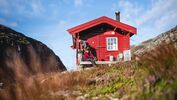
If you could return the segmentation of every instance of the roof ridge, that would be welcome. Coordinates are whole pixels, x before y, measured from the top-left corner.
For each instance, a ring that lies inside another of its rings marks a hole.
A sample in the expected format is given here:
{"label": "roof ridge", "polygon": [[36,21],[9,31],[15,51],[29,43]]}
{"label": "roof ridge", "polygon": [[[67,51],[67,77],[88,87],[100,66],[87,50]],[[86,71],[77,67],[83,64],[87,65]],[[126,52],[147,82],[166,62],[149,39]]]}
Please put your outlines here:
{"label": "roof ridge", "polygon": [[121,29],[129,31],[134,34],[136,34],[136,28],[127,24],[120,22],[117,21],[110,18],[106,16],[102,16],[100,17],[95,19],[88,22],[86,22],[77,26],[71,28],[67,30],[70,34],[75,34],[79,32],[95,26],[102,23],[106,23],[111,25],[115,27],[121,28]]}

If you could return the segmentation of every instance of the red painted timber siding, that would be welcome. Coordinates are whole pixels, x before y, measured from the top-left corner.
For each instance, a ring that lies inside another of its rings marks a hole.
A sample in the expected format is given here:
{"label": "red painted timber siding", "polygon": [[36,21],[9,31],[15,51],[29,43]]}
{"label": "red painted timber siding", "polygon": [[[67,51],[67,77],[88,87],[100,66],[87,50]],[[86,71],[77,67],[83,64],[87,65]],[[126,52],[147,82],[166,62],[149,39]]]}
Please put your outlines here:
{"label": "red painted timber siding", "polygon": [[[123,35],[119,33],[115,32],[115,34],[112,34],[113,31],[107,31],[109,32],[105,32],[95,36],[88,39],[87,41],[92,48],[95,48],[96,52],[96,57],[97,57],[99,61],[109,61],[109,57],[111,54],[114,58],[116,60],[119,53],[121,53],[125,50],[131,49],[130,48],[130,36],[128,35]],[[117,37],[118,39],[118,50],[114,51],[107,51],[106,45],[107,47],[106,40],[107,37]]]}

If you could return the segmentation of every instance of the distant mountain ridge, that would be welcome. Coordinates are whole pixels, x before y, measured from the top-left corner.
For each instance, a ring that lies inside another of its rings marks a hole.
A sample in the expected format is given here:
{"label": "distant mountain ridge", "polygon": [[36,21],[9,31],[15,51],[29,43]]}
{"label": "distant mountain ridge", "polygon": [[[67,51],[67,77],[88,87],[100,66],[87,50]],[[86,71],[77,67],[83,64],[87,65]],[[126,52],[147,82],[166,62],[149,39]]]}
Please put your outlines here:
{"label": "distant mountain ridge", "polygon": [[136,46],[132,46],[131,50],[133,55],[138,55],[140,56],[156,47],[159,45],[161,45],[163,42],[170,43],[170,42],[177,43],[177,26],[173,28],[166,32],[162,33],[156,37],[145,41],[140,44],[141,45]]}

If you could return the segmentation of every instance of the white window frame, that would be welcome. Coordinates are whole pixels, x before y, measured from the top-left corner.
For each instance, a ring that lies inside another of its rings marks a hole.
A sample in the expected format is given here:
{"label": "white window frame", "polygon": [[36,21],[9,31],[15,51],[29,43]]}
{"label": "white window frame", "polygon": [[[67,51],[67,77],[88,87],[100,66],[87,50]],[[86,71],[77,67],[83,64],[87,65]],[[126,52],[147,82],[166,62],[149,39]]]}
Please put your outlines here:
{"label": "white window frame", "polygon": [[107,37],[106,40],[106,45],[107,51],[114,51],[118,50],[118,38],[116,37]]}

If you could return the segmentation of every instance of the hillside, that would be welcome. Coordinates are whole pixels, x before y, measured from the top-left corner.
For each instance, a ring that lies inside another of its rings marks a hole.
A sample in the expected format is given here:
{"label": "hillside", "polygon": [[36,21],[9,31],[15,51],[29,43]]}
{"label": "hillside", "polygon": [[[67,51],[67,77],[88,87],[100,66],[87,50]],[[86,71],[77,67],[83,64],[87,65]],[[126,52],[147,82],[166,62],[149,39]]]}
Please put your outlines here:
{"label": "hillside", "polygon": [[[7,88],[7,87],[0,89],[0,99],[9,100],[15,100],[13,99],[22,100],[120,100],[162,100],[176,100],[177,98],[177,50],[175,45],[176,41],[173,41],[173,37],[168,40],[171,42],[161,42],[155,47],[151,50],[147,50],[147,51],[143,53],[139,60],[133,60],[129,62],[123,62],[109,66],[107,65],[98,65],[97,67],[86,69],[80,71],[66,72],[58,73],[38,74],[32,77],[27,77],[22,74],[24,73],[19,73],[16,78],[18,83],[14,85]],[[165,33],[165,34],[174,33],[176,34],[177,28],[175,28]],[[136,51],[140,50],[141,49],[136,49]]]}
{"label": "hillside", "polygon": [[156,37],[145,41],[140,44],[141,45],[135,46],[134,46],[131,48],[133,55],[140,55],[138,56],[142,55],[147,52],[155,48],[163,43],[163,42],[170,43],[170,42],[175,43],[177,42],[177,26],[175,27],[170,30],[166,32],[162,33]]}
{"label": "hillside", "polygon": [[23,34],[15,31],[5,26],[1,25],[0,26],[0,82],[16,81],[15,80],[15,69],[21,70],[25,72],[27,74],[34,74],[44,72],[44,73],[49,72],[63,71],[67,69],[66,68],[63,64],[58,56],[49,48],[44,44],[41,42],[26,36]]}

